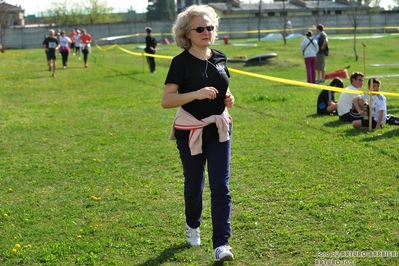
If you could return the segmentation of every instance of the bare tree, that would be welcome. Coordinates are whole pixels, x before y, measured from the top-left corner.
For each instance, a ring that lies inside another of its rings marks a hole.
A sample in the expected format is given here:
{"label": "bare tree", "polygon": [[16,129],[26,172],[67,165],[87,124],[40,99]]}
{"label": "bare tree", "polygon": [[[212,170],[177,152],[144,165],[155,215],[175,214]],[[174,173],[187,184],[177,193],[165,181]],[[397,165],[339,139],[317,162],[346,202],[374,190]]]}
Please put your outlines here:
{"label": "bare tree", "polygon": [[51,3],[51,7],[48,11],[47,9],[48,15],[48,16],[44,18],[44,22],[47,22],[51,24],[54,23],[60,25],[68,24],[68,21],[70,18],[66,2],[53,2]]}
{"label": "bare tree", "polygon": [[312,13],[312,18],[314,19],[313,23],[313,27],[315,25],[321,24],[319,23],[323,24],[323,22],[321,20],[321,14],[323,13],[322,9],[323,11],[325,1],[322,1],[318,0],[314,2],[310,2],[306,4],[309,5],[310,8],[314,8],[314,10]]}
{"label": "bare tree", "polygon": [[368,10],[367,7],[361,4],[361,0],[357,1],[351,0],[347,2],[350,6],[350,11],[348,12],[348,16],[351,23],[353,27],[354,40],[353,45],[354,43],[353,50],[354,48],[355,61],[358,61],[358,56],[356,46],[357,38],[356,40],[358,25],[359,27],[361,21],[364,17]]}
{"label": "bare tree", "polygon": [[377,8],[381,6],[381,0],[365,0],[364,4],[369,6],[373,8]]}
{"label": "bare tree", "polygon": [[283,31],[282,35],[284,43],[285,46],[287,42],[287,40],[286,42],[287,30],[287,23],[288,17],[286,5],[286,0],[282,0],[282,10],[280,12],[280,21],[283,26]]}
{"label": "bare tree", "polygon": [[6,4],[4,0],[0,0],[0,48],[3,52],[4,47],[3,49],[4,42],[4,38],[8,24],[10,17],[9,9],[9,5]]}
{"label": "bare tree", "polygon": [[60,25],[70,25],[87,24],[104,23],[117,22],[121,20],[121,16],[116,14],[112,14],[113,7],[109,7],[106,0],[85,0],[83,1],[75,0],[61,2],[55,1],[51,3],[51,8],[47,10],[49,16],[45,18],[45,22],[50,23],[54,23]]}
{"label": "bare tree", "polygon": [[112,13],[113,8],[108,6],[107,1],[105,0],[86,0],[83,5],[84,7],[85,13],[88,14],[89,24],[109,22],[112,22],[112,16],[109,15]]}
{"label": "bare tree", "polygon": [[261,27],[262,11],[262,0],[259,0],[258,13],[258,41],[260,41],[261,34],[260,30],[261,32]]}

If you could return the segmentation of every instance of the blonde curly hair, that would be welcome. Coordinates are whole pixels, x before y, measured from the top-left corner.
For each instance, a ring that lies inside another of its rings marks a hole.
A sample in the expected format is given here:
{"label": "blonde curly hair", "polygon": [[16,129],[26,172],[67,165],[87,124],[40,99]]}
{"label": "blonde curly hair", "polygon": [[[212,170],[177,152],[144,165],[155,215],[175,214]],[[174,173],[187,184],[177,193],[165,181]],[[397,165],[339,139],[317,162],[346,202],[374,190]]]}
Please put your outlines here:
{"label": "blonde curly hair", "polygon": [[219,17],[213,8],[207,5],[194,5],[187,7],[183,12],[179,13],[174,24],[172,28],[172,34],[177,46],[183,49],[189,49],[192,45],[191,40],[186,36],[190,31],[190,25],[193,18],[199,16],[207,16],[211,20],[213,27],[214,25],[214,30],[211,39],[211,44],[213,44],[215,40],[217,40],[218,35],[217,33],[219,22]]}

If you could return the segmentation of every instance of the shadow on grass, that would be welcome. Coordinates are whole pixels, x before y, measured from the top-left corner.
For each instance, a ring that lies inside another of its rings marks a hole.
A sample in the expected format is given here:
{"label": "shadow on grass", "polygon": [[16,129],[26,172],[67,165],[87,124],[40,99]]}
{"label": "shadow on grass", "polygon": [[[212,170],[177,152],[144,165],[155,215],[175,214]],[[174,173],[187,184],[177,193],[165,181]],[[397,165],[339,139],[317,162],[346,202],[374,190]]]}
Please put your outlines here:
{"label": "shadow on grass", "polygon": [[222,262],[215,262],[209,265],[213,266],[217,266],[224,265],[224,263]]}
{"label": "shadow on grass", "polygon": [[323,115],[315,114],[314,114],[307,115],[307,118],[313,118],[325,116]]}
{"label": "shadow on grass", "polygon": [[324,125],[324,126],[329,127],[336,127],[341,126],[347,124],[346,122],[340,121],[337,117],[337,120],[333,121],[326,122]]}
{"label": "shadow on grass", "polygon": [[190,246],[186,244],[181,244],[179,245],[175,245],[168,248],[161,252],[157,257],[153,258],[150,259],[142,263],[137,265],[138,266],[157,266],[169,261],[174,258],[177,253],[179,253],[184,250],[190,248]]}
{"label": "shadow on grass", "polygon": [[[137,265],[138,266],[157,266],[167,262],[171,262],[176,255],[186,249],[190,249],[191,247],[186,243],[177,245],[175,245],[166,249],[157,256],[157,257],[149,259],[146,261],[142,263]],[[221,266],[225,264],[222,262],[211,262],[207,265],[212,266]]]}
{"label": "shadow on grass", "polygon": [[[376,132],[369,132],[368,130],[364,130],[352,129],[346,131],[347,136],[352,136],[364,134],[365,136],[361,141],[367,144],[382,155],[386,156],[392,159],[399,160],[399,157],[394,154],[389,152],[384,148],[380,147],[375,141],[379,141],[383,139],[388,139],[397,137],[399,133],[399,127],[396,127],[396,128],[387,132],[375,135]],[[373,135],[366,135],[370,133]]]}
{"label": "shadow on grass", "polygon": [[363,130],[352,128],[350,129],[349,129],[345,131],[346,135],[346,136],[350,137],[351,136],[355,136],[368,134],[368,130]]}
{"label": "shadow on grass", "polygon": [[395,113],[395,114],[397,113],[399,108],[396,106],[391,105],[387,105],[388,114],[389,113]]}
{"label": "shadow on grass", "polygon": [[394,129],[387,132],[381,134],[377,136],[370,136],[363,139],[363,141],[367,142],[372,141],[376,141],[381,139],[385,139],[396,138],[399,134],[399,127],[397,126],[395,126],[385,125],[384,128],[387,127],[393,128]]}
{"label": "shadow on grass", "polygon": [[346,124],[345,123],[345,122],[340,121],[337,115],[332,115],[334,114],[326,115],[320,114],[314,113],[316,114],[311,114],[307,115],[307,118],[323,118],[323,117],[327,118],[332,117],[336,117],[337,120],[331,121],[324,123],[324,126],[329,127],[335,127]]}
{"label": "shadow on grass", "polygon": [[[227,265],[223,263],[225,262],[219,262],[221,261],[217,262],[213,261],[215,262],[211,262],[208,264],[206,265],[213,266],[220,266]],[[226,263],[228,263],[227,261]]]}

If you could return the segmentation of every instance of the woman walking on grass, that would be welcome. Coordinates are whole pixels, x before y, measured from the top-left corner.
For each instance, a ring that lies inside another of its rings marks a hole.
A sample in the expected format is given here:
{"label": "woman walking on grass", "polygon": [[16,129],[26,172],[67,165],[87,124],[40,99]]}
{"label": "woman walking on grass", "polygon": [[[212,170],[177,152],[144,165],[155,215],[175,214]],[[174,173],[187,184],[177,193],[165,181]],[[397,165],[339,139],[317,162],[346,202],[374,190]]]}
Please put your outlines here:
{"label": "woman walking on grass", "polygon": [[229,72],[226,64],[227,59],[225,54],[209,47],[216,40],[219,19],[213,8],[206,5],[193,5],[178,15],[172,30],[176,45],[185,50],[173,59],[165,83],[162,104],[164,108],[178,108],[172,132],[171,139],[175,139],[183,166],[186,233],[186,240],[192,246],[200,245],[200,227],[202,219],[202,200],[205,178],[205,170],[207,166],[211,196],[211,207],[213,234],[212,239],[215,261],[226,261],[233,260],[229,239],[231,234],[231,224],[230,219],[232,204],[229,186],[232,121],[226,107],[232,108],[234,102],[234,98],[229,89]]}

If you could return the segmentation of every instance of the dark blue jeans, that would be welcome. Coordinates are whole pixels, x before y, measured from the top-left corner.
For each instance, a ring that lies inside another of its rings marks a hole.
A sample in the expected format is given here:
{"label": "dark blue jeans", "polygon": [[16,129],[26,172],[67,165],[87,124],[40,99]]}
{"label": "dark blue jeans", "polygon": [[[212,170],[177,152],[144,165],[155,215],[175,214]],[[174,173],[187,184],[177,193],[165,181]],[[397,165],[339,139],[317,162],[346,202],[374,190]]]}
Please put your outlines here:
{"label": "dark blue jeans", "polygon": [[177,146],[180,153],[180,157],[183,165],[183,171],[185,179],[184,188],[185,207],[186,223],[192,228],[196,228],[200,226],[202,218],[202,211],[203,207],[202,198],[204,188],[205,176],[205,166],[207,166],[211,196],[211,210],[213,230],[213,248],[223,245],[227,245],[231,232],[231,224],[230,220],[232,203],[229,186],[230,170],[231,139],[225,142],[219,142],[219,138],[215,138],[202,144],[203,153],[193,156],[190,154],[190,150],[188,146],[188,140],[177,140]]}

